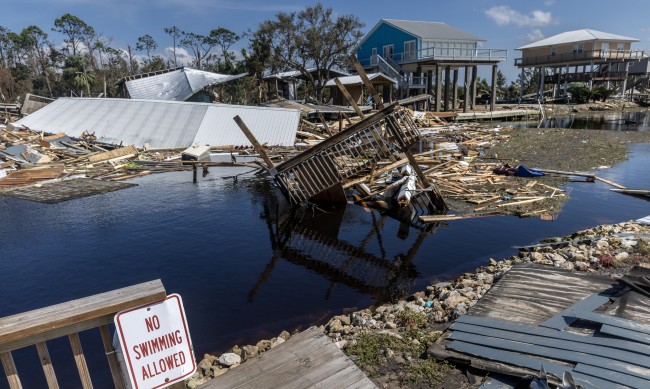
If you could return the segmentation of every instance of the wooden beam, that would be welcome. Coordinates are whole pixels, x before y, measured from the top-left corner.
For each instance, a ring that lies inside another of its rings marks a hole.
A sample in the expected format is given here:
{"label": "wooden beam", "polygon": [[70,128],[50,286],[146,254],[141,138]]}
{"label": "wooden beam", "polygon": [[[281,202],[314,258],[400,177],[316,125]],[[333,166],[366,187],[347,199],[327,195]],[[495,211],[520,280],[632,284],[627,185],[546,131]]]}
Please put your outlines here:
{"label": "wooden beam", "polygon": [[2,353],[73,333],[97,327],[102,324],[110,323],[114,314],[122,310],[162,300],[166,297],[166,292],[160,280],[156,280],[80,299],[5,317],[0,319],[0,353]]}
{"label": "wooden beam", "polygon": [[104,348],[108,361],[112,377],[114,383],[115,389],[123,389],[125,388],[121,373],[120,367],[113,347],[110,333],[107,325],[103,325],[99,327],[99,328]]}
{"label": "wooden beam", "polygon": [[48,385],[48,389],[58,389],[59,387],[55,372],[53,367],[49,353],[45,342],[38,342],[36,346],[39,357]]}
{"label": "wooden beam", "polygon": [[0,354],[0,360],[3,366],[9,385],[10,389],[22,389],[22,385],[16,369],[16,367],[12,356],[10,352]]}
{"label": "wooden beam", "polygon": [[349,57],[356,70],[358,74],[361,78],[366,88],[371,94],[376,105],[378,109],[383,109],[384,105],[382,100],[378,93],[368,78],[363,68],[359,62],[355,54],[351,54]]}
{"label": "wooden beam", "polygon": [[344,86],[337,77],[334,80],[336,84],[340,91],[341,91],[348,102],[353,108],[357,114],[361,119],[364,119],[365,117],[363,113],[357,104]]}
{"label": "wooden beam", "polygon": [[233,119],[238,125],[242,131],[248,139],[253,145],[256,150],[260,155],[269,169],[273,169],[274,165],[270,158],[269,158],[261,144],[257,140],[250,130],[248,128],[238,114]]}
{"label": "wooden beam", "polygon": [[78,370],[82,384],[83,389],[93,389],[92,381],[91,380],[89,370],[85,358],[79,337],[78,333],[73,333],[68,336],[72,349],[74,357]]}

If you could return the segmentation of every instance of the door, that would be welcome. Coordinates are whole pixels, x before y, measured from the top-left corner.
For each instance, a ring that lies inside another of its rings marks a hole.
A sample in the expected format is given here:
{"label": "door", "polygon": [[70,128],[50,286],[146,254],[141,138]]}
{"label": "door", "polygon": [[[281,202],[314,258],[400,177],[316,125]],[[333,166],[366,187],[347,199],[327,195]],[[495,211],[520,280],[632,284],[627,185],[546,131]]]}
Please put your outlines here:
{"label": "door", "polygon": [[394,47],[392,44],[390,45],[383,46],[382,55],[384,58],[392,60],[393,58],[394,51]]}

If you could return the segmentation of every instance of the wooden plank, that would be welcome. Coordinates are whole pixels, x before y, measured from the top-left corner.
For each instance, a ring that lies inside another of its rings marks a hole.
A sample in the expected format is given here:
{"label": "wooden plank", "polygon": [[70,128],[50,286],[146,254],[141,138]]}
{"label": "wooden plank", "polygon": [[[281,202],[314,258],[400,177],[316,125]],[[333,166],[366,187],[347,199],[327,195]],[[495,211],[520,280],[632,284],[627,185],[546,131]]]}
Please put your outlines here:
{"label": "wooden plank", "polygon": [[364,85],[372,96],[375,103],[378,109],[383,109],[384,107],[383,101],[372,84],[368,78],[366,73],[360,63],[355,54],[350,54],[349,58],[356,70],[362,81]]}
{"label": "wooden plank", "polygon": [[83,389],[92,389],[93,387],[88,367],[85,358],[79,337],[77,333],[73,333],[68,336],[72,349],[75,361],[80,377],[82,384]]}
{"label": "wooden plank", "polygon": [[274,164],[268,156],[266,152],[262,146],[258,141],[250,130],[243,121],[239,115],[236,115],[233,119],[237,124],[240,128],[244,134],[251,143],[262,158],[269,169],[273,169]]}
{"label": "wooden plank", "polygon": [[600,332],[606,334],[611,335],[645,344],[650,344],[650,338],[646,334],[615,326],[607,324],[603,324],[600,329]]}
{"label": "wooden plank", "polygon": [[497,212],[490,212],[486,213],[464,214],[442,215],[426,215],[420,216],[420,221],[427,223],[431,223],[444,221],[459,220],[465,219],[485,217],[494,216],[500,216],[501,214]]}
{"label": "wooden plank", "polygon": [[46,379],[49,389],[58,389],[59,387],[57,379],[46,344],[43,342],[38,342],[36,346],[39,357]]}
{"label": "wooden plank", "polygon": [[490,336],[486,336],[475,334],[460,332],[454,332],[449,335],[449,339],[485,346],[492,348],[497,348],[544,358],[548,358],[571,363],[583,363],[614,371],[646,380],[650,379],[650,369],[645,367],[640,366],[613,360],[609,358],[586,354],[571,350],[562,350],[547,346],[537,345],[533,347],[529,344],[503,339],[496,339]]}
{"label": "wooden plank", "polygon": [[598,323],[620,328],[631,331],[635,331],[644,334],[650,339],[650,324],[640,322],[621,318],[599,313],[582,311],[576,311],[573,313],[575,317],[582,320],[586,320]]}
{"label": "wooden plank", "polygon": [[565,309],[565,310],[540,324],[540,326],[558,330],[562,330],[577,320],[577,318],[574,314],[575,312],[584,310],[591,311],[606,303],[610,302],[610,297],[598,294],[593,294],[586,297],[582,300]]}
{"label": "wooden plank", "polygon": [[366,117],[365,116],[357,104],[349,93],[346,88],[340,81],[337,76],[337,78],[333,79],[339,89],[342,93],[350,105],[352,106],[359,118],[363,119]]}
{"label": "wooden plank", "polygon": [[124,389],[124,381],[123,383],[120,367],[116,355],[115,350],[113,347],[109,329],[107,325],[103,325],[99,327],[99,328],[105,352],[108,360],[109,366],[114,384],[115,389]]}
{"label": "wooden plank", "polygon": [[[546,360],[517,353],[458,341],[454,341],[452,345],[453,349],[469,354],[492,360],[525,367],[537,371],[543,366],[546,372],[556,377],[559,382],[565,371],[571,371],[571,367]],[[614,381],[608,381],[582,373],[572,374],[575,382],[589,388],[606,389],[613,388],[626,389],[629,388]]]}
{"label": "wooden plank", "polygon": [[112,322],[112,315],[122,310],[162,300],[167,296],[161,280],[155,280],[103,293],[14,315],[0,318],[0,353],[23,347],[43,341],[63,336]]}
{"label": "wooden plank", "polygon": [[607,180],[597,176],[594,176],[594,179],[602,182],[620,189],[625,189],[627,188],[623,186],[614,182]]}
{"label": "wooden plank", "polygon": [[277,387],[297,389],[319,387],[344,387],[358,384],[362,388],[377,388],[345,355],[334,343],[314,326],[302,333],[292,336],[289,340],[253,359],[247,361],[237,368],[199,387],[201,389],[232,388],[273,388]]}
{"label": "wooden plank", "polygon": [[510,202],[502,204],[498,204],[497,207],[501,208],[502,207],[512,206],[530,203],[537,202],[546,199],[546,197],[536,197],[536,198],[525,200],[513,202]]}
{"label": "wooden plank", "polygon": [[533,264],[521,264],[513,267],[496,283],[492,287],[470,311],[471,315],[490,317],[498,319],[507,317],[510,321],[537,325],[591,294],[607,290],[617,282],[606,276],[576,273],[566,270]]}
{"label": "wooden plank", "polygon": [[22,389],[22,385],[16,369],[16,367],[12,356],[10,352],[6,352],[4,353],[0,353],[0,360],[4,369],[10,389]]}
{"label": "wooden plank", "polygon": [[127,156],[129,155],[134,156],[138,154],[137,148],[133,145],[123,147],[119,148],[113,150],[92,155],[88,156],[88,161],[91,163],[95,163],[103,161],[111,160],[117,158]]}

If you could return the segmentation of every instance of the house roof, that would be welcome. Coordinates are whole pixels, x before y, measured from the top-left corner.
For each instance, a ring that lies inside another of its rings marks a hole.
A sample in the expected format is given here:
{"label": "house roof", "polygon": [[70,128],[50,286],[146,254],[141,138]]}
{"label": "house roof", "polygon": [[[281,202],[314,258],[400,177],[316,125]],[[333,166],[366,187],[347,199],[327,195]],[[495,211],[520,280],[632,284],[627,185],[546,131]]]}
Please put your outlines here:
{"label": "house roof", "polygon": [[136,99],[164,100],[175,101],[184,101],[200,90],[207,86],[219,84],[246,76],[246,73],[237,75],[227,75],[209,72],[188,68],[180,68],[162,73],[144,74],[136,78],[129,77],[120,82],[124,82],[131,98]]}
{"label": "house roof", "polygon": [[381,25],[385,23],[422,39],[440,40],[449,41],[461,41],[484,42],[484,39],[461,30],[442,22],[411,21],[391,19],[381,19],[362,39],[357,45],[355,50],[362,46],[363,44]]}
{"label": "house roof", "polygon": [[73,137],[80,137],[84,131],[94,134],[100,142],[116,144],[133,144],[141,148],[147,143],[153,148],[167,148],[188,147],[194,144],[216,146],[239,145],[251,145],[233,119],[236,115],[240,116],[261,144],[272,146],[293,146],[300,119],[300,111],[275,108],[217,104],[125,99],[89,98],[60,98],[35,112],[19,120],[15,125],[24,126],[36,131],[50,133],[64,132]]}
{"label": "house roof", "polygon": [[521,50],[533,48],[551,46],[574,43],[597,40],[604,41],[631,42],[638,42],[638,39],[589,29],[582,29],[580,30],[570,31],[562,33],[540,40],[518,48],[516,50]]}
{"label": "house roof", "polygon": [[[373,83],[382,84],[395,84],[398,82],[396,80],[387,76],[382,73],[371,73],[367,75],[368,79]],[[339,77],[339,81],[344,85],[358,85],[363,84],[363,82],[358,74],[353,76]],[[330,79],[325,85],[327,87],[336,86],[334,79]]]}
{"label": "house roof", "polygon": [[[264,76],[263,79],[266,80],[278,79],[279,80],[296,78],[301,79],[306,79],[299,70],[291,70],[289,71],[281,72]],[[347,76],[350,74],[341,70],[331,69],[329,72],[330,76],[339,77],[343,76]],[[306,70],[310,73],[316,73],[316,68],[309,68]]]}

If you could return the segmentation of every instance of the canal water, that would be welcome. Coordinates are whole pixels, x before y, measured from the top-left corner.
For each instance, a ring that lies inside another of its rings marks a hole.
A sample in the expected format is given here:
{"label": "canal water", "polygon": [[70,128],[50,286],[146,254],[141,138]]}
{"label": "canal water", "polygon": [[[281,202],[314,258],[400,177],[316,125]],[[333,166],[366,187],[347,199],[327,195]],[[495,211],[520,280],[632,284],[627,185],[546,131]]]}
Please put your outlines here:
{"label": "canal water", "polygon": [[[603,183],[572,182],[567,185],[571,198],[552,222],[534,218],[498,217],[453,221],[426,230],[351,204],[343,212],[313,213],[291,212],[270,180],[246,173],[235,179],[231,176],[248,171],[244,168],[211,168],[210,174],[193,185],[190,171],[147,176],[133,180],[138,186],[116,192],[49,205],[0,196],[0,317],[160,278],[169,293],[179,293],[183,298],[197,359],[207,352],[220,353],[236,344],[244,345],[275,336],[282,330],[291,330],[325,323],[330,316],[422,289],[432,281],[450,279],[484,264],[491,258],[502,258],[516,253],[512,246],[533,244],[546,237],[561,236],[602,223],[616,223],[650,215],[650,201],[613,192]],[[631,144],[628,161],[597,173],[602,177],[631,188],[650,189],[650,144]],[[80,387],[69,345],[66,338],[48,343],[62,388]],[[98,332],[89,331],[81,336],[96,387],[111,386]],[[46,387],[34,347],[13,353],[26,388]],[[0,389],[8,387],[6,380],[0,377]]]}

